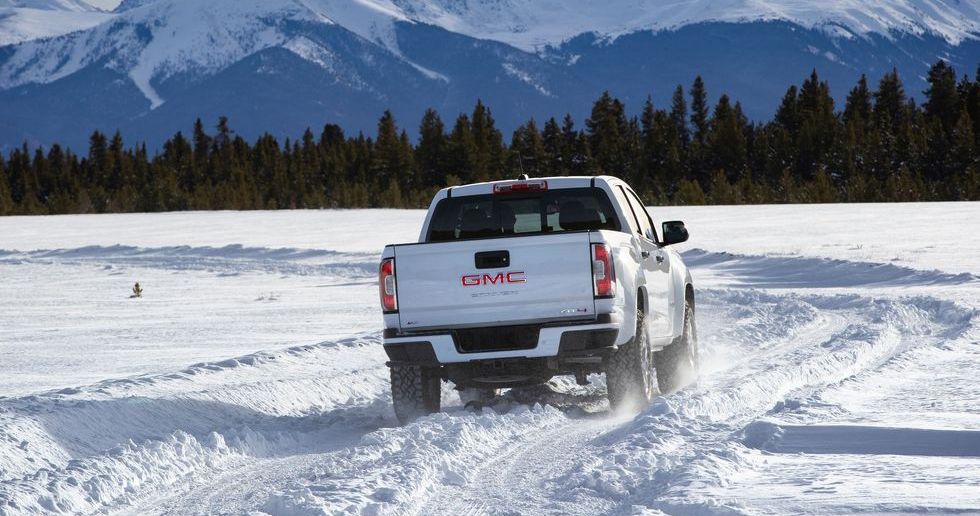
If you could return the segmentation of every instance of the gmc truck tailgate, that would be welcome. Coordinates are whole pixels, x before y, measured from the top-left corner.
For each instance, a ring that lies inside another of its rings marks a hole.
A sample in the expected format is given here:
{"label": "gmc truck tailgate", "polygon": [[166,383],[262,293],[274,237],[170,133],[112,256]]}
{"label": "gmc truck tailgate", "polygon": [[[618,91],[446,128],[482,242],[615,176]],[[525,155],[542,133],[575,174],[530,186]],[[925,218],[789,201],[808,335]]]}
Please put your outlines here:
{"label": "gmc truck tailgate", "polygon": [[469,325],[504,325],[594,318],[595,312],[591,251],[589,231],[540,235],[393,246],[397,279],[397,293],[401,328],[407,331],[465,327]]}

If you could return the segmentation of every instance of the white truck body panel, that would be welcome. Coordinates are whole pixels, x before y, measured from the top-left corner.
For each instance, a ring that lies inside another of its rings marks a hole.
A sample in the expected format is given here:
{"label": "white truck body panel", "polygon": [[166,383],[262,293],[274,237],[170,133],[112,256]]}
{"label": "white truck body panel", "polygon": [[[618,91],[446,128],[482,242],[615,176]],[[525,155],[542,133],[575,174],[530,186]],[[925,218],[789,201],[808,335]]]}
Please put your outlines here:
{"label": "white truck body panel", "polygon": [[[589,236],[588,231],[540,235],[395,246],[394,255],[398,269],[398,292],[400,324],[404,330],[418,330],[531,323],[535,322],[591,319],[595,316]],[[509,266],[494,268],[475,268],[476,253],[506,251],[509,256]]]}

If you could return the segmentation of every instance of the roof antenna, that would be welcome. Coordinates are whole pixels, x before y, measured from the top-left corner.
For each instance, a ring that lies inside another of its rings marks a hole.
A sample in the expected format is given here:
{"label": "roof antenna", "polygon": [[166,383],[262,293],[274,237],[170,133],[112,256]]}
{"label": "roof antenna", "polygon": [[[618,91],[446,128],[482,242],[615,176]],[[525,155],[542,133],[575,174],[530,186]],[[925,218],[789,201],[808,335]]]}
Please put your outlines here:
{"label": "roof antenna", "polygon": [[523,163],[524,158],[522,154],[518,154],[518,158],[520,170],[520,174],[516,180],[526,181],[530,179],[528,175],[524,170]]}

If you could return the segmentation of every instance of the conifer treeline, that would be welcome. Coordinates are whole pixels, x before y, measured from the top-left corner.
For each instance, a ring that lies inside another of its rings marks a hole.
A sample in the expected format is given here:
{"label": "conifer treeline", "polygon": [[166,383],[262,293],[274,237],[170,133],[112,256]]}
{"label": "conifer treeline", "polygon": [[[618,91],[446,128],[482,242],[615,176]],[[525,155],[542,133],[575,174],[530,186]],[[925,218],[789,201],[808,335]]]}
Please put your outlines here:
{"label": "conifer treeline", "polygon": [[533,176],[610,174],[625,178],[652,203],[666,204],[980,200],[980,68],[974,80],[958,76],[948,64],[941,60],[929,70],[925,104],[918,105],[907,95],[896,71],[884,75],[873,91],[864,77],[851,91],[842,110],[836,109],[828,87],[814,72],[798,87],[790,86],[771,122],[750,124],[739,105],[724,94],[711,109],[705,84],[699,76],[687,92],[679,85],[668,109],[658,109],[648,99],[639,117],[628,117],[624,104],[606,92],[595,103],[581,130],[569,116],[560,121],[551,118],[541,127],[532,119],[517,129],[507,145],[488,108],[479,101],[471,115],[460,114],[448,129],[435,111],[428,110],[421,121],[416,145],[387,111],[380,119],[376,137],[347,137],[337,125],[327,125],[318,137],[308,129],[300,140],[280,142],[267,134],[251,144],[234,133],[224,117],[210,135],[198,119],[190,139],[178,132],[151,158],[144,146],[125,148],[121,135],[92,134],[87,154],[82,157],[57,145],[31,150],[25,145],[0,158],[0,215],[188,210],[193,209],[262,209],[341,207],[424,207],[436,189],[447,185],[514,177],[523,172]]}

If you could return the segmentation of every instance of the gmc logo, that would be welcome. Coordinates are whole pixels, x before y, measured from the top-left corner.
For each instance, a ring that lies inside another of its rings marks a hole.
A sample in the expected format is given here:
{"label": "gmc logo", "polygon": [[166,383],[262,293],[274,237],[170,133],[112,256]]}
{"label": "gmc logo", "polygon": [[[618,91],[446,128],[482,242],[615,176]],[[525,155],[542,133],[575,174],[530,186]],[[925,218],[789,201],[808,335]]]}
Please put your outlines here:
{"label": "gmc logo", "polygon": [[468,287],[486,285],[526,283],[525,271],[516,271],[505,273],[502,272],[495,275],[487,274],[465,275],[461,277],[461,282],[464,287]]}

